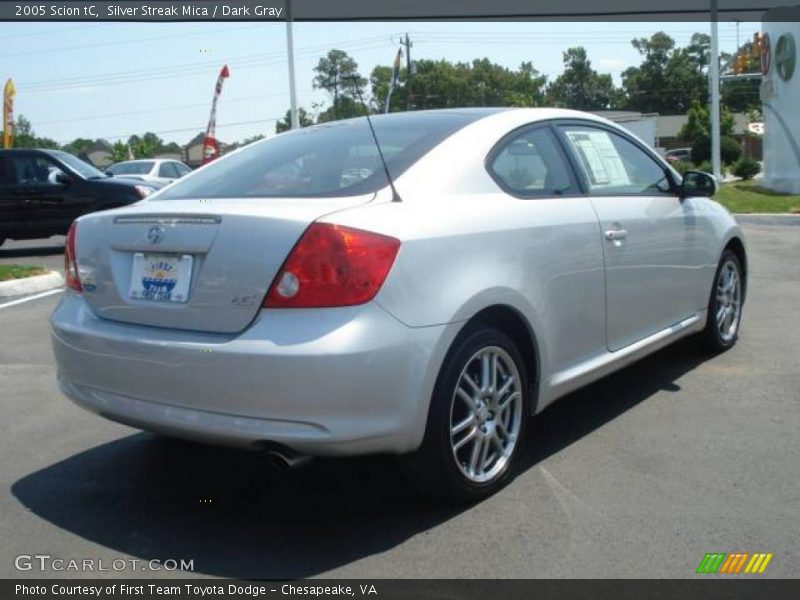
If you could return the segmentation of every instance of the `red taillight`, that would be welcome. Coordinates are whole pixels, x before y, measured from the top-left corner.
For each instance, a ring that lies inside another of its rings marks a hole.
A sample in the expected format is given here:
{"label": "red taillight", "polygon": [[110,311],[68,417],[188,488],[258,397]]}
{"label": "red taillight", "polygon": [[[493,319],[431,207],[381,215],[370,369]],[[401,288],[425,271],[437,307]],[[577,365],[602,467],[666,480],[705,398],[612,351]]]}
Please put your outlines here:
{"label": "red taillight", "polygon": [[394,238],[366,231],[325,223],[314,223],[304,233],[291,252],[272,284],[263,305],[272,308],[330,307],[356,305],[369,301],[377,294],[390,270],[400,246],[400,241]]}
{"label": "red taillight", "polygon": [[73,221],[68,231],[65,247],[65,272],[66,286],[78,292],[82,291],[78,273],[78,269],[75,248],[75,242],[77,222]]}

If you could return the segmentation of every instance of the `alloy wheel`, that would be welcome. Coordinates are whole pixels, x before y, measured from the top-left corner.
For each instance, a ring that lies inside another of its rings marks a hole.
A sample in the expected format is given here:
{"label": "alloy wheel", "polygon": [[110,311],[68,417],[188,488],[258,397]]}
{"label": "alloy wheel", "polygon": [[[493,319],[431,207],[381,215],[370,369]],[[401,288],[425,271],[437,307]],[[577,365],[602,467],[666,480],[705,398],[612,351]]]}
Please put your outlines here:
{"label": "alloy wheel", "polygon": [[450,445],[456,463],[464,476],[472,482],[483,483],[491,481],[504,471],[517,445],[521,426],[523,401],[520,374],[511,356],[503,349],[497,346],[490,346],[478,350],[467,362],[459,376],[451,402],[450,421]]}
{"label": "alloy wheel", "polygon": [[729,342],[734,338],[737,332],[741,313],[741,283],[738,269],[734,261],[728,260],[722,265],[717,282],[716,295],[716,317],[717,328],[722,342]]}

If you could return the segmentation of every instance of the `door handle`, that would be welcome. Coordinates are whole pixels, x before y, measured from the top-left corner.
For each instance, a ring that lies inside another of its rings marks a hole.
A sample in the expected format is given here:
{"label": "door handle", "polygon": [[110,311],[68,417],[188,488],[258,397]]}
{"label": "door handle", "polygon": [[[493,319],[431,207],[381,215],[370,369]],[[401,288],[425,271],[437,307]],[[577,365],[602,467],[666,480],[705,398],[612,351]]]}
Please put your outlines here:
{"label": "door handle", "polygon": [[627,236],[627,231],[624,229],[614,229],[610,230],[606,230],[604,233],[605,239],[609,241],[617,241],[625,239]]}

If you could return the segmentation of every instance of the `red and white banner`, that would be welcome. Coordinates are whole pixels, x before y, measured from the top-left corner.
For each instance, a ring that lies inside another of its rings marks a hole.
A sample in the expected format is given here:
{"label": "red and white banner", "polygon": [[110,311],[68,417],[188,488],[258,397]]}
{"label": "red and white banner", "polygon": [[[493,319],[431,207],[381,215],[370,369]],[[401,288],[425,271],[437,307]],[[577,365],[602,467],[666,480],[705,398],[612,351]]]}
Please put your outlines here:
{"label": "red and white banner", "polygon": [[221,94],[224,80],[229,77],[229,71],[227,65],[224,65],[219,74],[216,84],[212,104],[210,117],[203,144],[203,155],[201,164],[205,164],[213,160],[219,156],[219,146],[215,136],[216,116],[216,110],[218,98]]}

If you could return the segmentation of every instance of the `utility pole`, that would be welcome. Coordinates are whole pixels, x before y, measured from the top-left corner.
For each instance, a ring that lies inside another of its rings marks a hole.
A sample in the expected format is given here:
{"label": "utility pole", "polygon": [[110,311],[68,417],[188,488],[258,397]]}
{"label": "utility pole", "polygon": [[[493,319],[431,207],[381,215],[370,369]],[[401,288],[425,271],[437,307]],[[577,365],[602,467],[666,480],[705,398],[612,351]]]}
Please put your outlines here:
{"label": "utility pole", "polygon": [[406,64],[407,69],[405,90],[406,94],[406,111],[411,110],[411,102],[412,90],[411,86],[412,72],[411,67],[412,63],[411,58],[411,48],[413,45],[409,38],[408,32],[407,34],[406,32],[404,40],[402,38],[400,42],[405,48]]}
{"label": "utility pole", "polygon": [[295,129],[299,128],[299,121],[297,103],[294,52],[292,23],[291,0],[285,0],[286,14],[286,34],[289,76],[290,100],[290,117],[291,129]]}
{"label": "utility pole", "polygon": [[720,122],[720,84],[719,61],[718,20],[718,0],[710,0],[711,18],[711,45],[709,61],[709,76],[711,115],[711,158],[713,174],[717,181],[721,182]]}
{"label": "utility pole", "polygon": [[736,47],[737,53],[739,52],[740,44],[740,39],[739,35],[740,33],[740,29],[741,19],[735,18],[734,20],[736,27]]}

